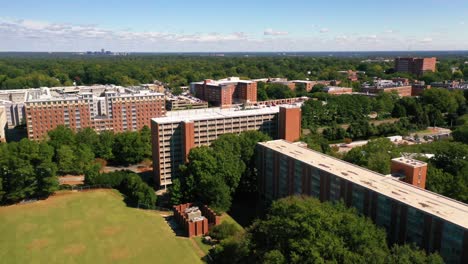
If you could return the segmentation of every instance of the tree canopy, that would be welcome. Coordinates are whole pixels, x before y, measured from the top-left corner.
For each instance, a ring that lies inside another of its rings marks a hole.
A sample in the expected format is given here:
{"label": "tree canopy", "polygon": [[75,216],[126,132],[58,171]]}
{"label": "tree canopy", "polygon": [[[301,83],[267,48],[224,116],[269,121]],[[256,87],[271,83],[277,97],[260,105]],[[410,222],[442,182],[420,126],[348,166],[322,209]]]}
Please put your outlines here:
{"label": "tree canopy", "polygon": [[210,252],[216,263],[435,263],[444,263],[438,254],[428,254],[412,245],[394,246],[390,247],[387,245],[385,231],[374,225],[370,219],[358,215],[354,209],[348,208],[343,203],[321,203],[318,199],[299,197],[288,197],[274,202],[263,219],[256,220],[247,230],[247,234],[230,237],[224,240]]}
{"label": "tree canopy", "polygon": [[219,212],[227,211],[231,207],[232,197],[236,192],[249,193],[254,193],[257,189],[257,173],[255,169],[255,146],[257,142],[269,140],[269,137],[262,133],[257,131],[247,131],[239,135],[231,134],[227,134],[220,136],[217,140],[213,141],[210,147],[204,146],[195,148],[190,151],[188,158],[188,162],[180,167],[181,173],[179,178],[173,180],[173,184],[170,188],[171,202],[175,204],[191,201],[195,201],[205,203]]}

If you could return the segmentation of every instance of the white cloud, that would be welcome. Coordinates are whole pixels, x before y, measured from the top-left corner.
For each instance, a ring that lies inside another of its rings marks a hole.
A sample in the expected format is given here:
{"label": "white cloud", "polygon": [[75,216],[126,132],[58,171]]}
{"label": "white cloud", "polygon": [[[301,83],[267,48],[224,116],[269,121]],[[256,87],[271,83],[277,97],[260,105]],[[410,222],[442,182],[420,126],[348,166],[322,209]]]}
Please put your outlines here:
{"label": "white cloud", "polygon": [[335,39],[336,42],[345,42],[349,40],[349,38],[345,35],[338,35],[340,36],[336,36]]}
{"label": "white cloud", "polygon": [[448,36],[443,38],[431,33],[426,35],[409,37],[402,34],[384,34],[383,30],[377,34],[364,35],[357,32],[336,34],[318,25],[314,30],[328,34],[302,35],[286,36],[288,32],[275,30],[270,28],[264,30],[263,35],[259,31],[255,34],[243,32],[210,33],[202,32],[195,32],[185,33],[165,31],[138,31],[127,29],[109,30],[98,25],[88,24],[52,23],[48,22],[5,18],[0,17],[0,51],[75,51],[98,50],[102,48],[113,51],[125,51],[132,52],[136,51],[155,52],[184,52],[205,51],[212,52],[245,51],[314,51],[353,50],[357,51],[370,50],[406,50],[410,44],[414,49],[426,50],[433,49],[464,49],[468,43],[466,39],[456,42]]}
{"label": "white cloud", "polygon": [[419,41],[419,42],[425,44],[434,42],[433,41],[433,39],[429,37],[425,37],[427,38],[424,38],[420,40]]}
{"label": "white cloud", "polygon": [[465,21],[460,21],[459,24],[461,25],[465,25],[466,24]]}
{"label": "white cloud", "polygon": [[321,28],[319,32],[322,33],[328,33],[329,31],[329,29],[327,28],[322,28],[322,30]]}
{"label": "white cloud", "polygon": [[276,31],[271,28],[268,28],[264,30],[264,35],[273,36],[289,35],[288,34],[288,32],[284,31]]}
{"label": "white cloud", "polygon": [[[237,32],[221,34],[219,33],[203,33],[181,34],[162,32],[138,32],[126,30],[111,30],[102,28],[96,25],[78,25],[63,23],[52,23],[39,21],[23,20],[19,20],[0,18],[0,50],[16,50],[20,46],[25,46],[24,50],[87,50],[105,47],[108,49],[112,46],[119,50],[123,50],[124,48],[137,49],[141,48],[155,50],[176,48],[183,49],[189,44],[200,45],[204,43],[221,43],[230,42],[238,40],[249,40],[250,36],[243,32]],[[27,44],[31,48],[26,48]]]}

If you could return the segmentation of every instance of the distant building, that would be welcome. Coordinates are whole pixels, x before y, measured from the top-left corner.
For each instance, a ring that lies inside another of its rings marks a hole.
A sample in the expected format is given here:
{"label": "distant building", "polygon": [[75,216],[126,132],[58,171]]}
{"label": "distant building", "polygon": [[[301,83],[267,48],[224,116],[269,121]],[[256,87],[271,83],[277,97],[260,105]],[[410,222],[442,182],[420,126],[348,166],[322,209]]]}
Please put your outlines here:
{"label": "distant building", "polygon": [[303,85],[306,91],[311,91],[314,85],[314,83],[313,81],[301,80],[294,80],[290,81],[294,84],[294,90],[296,90],[298,85]]}
{"label": "distant building", "polygon": [[194,109],[208,108],[208,102],[190,96],[186,96],[180,95],[182,96],[166,96],[166,109],[169,111],[183,110]]}
{"label": "distant building", "polygon": [[468,205],[423,189],[425,183],[427,164],[423,162],[404,158],[392,159],[392,173],[398,177],[390,175],[386,176],[307,148],[297,143],[292,143],[282,140],[277,140],[257,144],[257,164],[259,184],[259,195],[269,201],[292,195],[305,195],[317,198],[323,202],[330,201],[343,201],[347,206],[356,208],[357,212],[368,217],[377,225],[385,229],[390,243],[414,243],[428,252],[439,252],[446,263],[468,263]]}
{"label": "distant building", "polygon": [[464,82],[463,80],[459,81],[453,80],[453,81],[435,82],[431,83],[431,87],[437,88],[454,89],[468,89],[468,82]]}
{"label": "distant building", "polygon": [[418,96],[422,95],[423,92],[429,89],[431,89],[431,85],[427,85],[423,82],[419,82],[412,84],[412,92],[411,96]]}
{"label": "distant building", "polygon": [[331,86],[328,86],[324,87],[323,91],[329,94],[334,95],[348,94],[352,94],[353,93],[353,89],[348,87],[343,87]]}
{"label": "distant building", "polygon": [[252,109],[228,109],[214,108],[168,112],[166,117],[152,118],[151,127],[152,139],[153,167],[155,182],[158,186],[166,186],[172,184],[172,177],[177,174],[178,169],[180,165],[187,161],[188,154],[192,148],[199,146],[209,145],[221,135],[229,133],[239,134],[245,131],[254,130],[260,131],[269,135],[273,138],[281,138],[294,141],[299,139],[301,131],[301,110],[299,106],[290,105],[263,107]]}
{"label": "distant building", "polygon": [[229,78],[218,80],[217,81],[208,79],[201,82],[197,82],[191,83],[191,92],[198,98],[214,106],[225,107],[229,107],[236,103],[255,102],[257,101],[257,83],[253,81],[249,81],[241,80],[237,77],[229,77]]}
{"label": "distant building", "polygon": [[33,139],[42,139],[46,136],[48,131],[55,129],[58,125],[64,125],[76,131],[80,129],[90,127],[98,132],[107,130],[116,132],[133,131],[139,130],[145,126],[150,126],[150,122],[151,118],[157,117],[165,115],[165,101],[164,94],[158,93],[134,87],[97,86],[95,90],[93,87],[66,87],[50,89],[48,88],[42,88],[40,94],[27,94],[27,98],[25,102],[26,122],[28,138]]}
{"label": "distant building", "polygon": [[412,86],[408,85],[409,86],[405,86],[385,87],[366,87],[361,90],[365,93],[377,94],[381,92],[396,92],[399,96],[403,97],[412,96]]}
{"label": "distant building", "polygon": [[338,71],[338,73],[345,75],[346,75],[346,78],[350,81],[358,81],[359,74],[365,74],[365,72],[363,71],[358,71],[348,70],[346,71]]}
{"label": "distant building", "polygon": [[427,58],[416,58],[409,57],[405,58],[395,58],[395,71],[398,72],[410,73],[419,76],[426,72],[435,72],[437,59],[435,57]]}
{"label": "distant building", "polygon": [[0,106],[4,106],[6,111],[7,121],[8,127],[12,128],[20,125],[24,123],[26,115],[24,102],[26,101],[29,94],[33,97],[41,96],[39,95],[45,91],[35,88],[37,89],[29,89],[7,90],[0,90]]}
{"label": "distant building", "polygon": [[395,83],[399,84],[403,86],[409,85],[410,83],[409,79],[407,78],[395,77],[397,78],[392,78],[392,82]]}
{"label": "distant building", "polygon": [[5,129],[6,131],[7,125],[7,120],[6,111],[4,106],[0,106],[0,143],[2,142],[6,142]]}
{"label": "distant building", "polygon": [[373,94],[377,94],[381,92],[396,92],[400,97],[412,96],[412,86],[406,83],[404,78],[403,78],[394,79],[397,81],[392,80],[388,80],[376,79],[373,84],[366,84],[368,83],[363,84],[362,88],[362,92],[365,93]]}
{"label": "distant building", "polygon": [[165,91],[165,87],[163,83],[158,81],[153,82],[155,83],[146,84],[142,84],[141,87],[143,87],[149,90],[160,93],[164,93]]}

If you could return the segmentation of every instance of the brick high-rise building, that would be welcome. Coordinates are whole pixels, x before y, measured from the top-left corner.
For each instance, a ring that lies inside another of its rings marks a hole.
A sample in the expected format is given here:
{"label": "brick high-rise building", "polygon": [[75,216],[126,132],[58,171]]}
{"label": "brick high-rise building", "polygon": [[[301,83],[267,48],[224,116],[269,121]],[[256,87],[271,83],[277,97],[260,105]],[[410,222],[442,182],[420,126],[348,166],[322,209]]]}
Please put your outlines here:
{"label": "brick high-rise building", "polygon": [[301,126],[301,110],[298,106],[290,105],[284,105],[282,106],[277,106],[243,110],[239,109],[225,109],[215,108],[168,112],[167,117],[154,118],[151,124],[152,138],[153,170],[155,174],[155,181],[158,186],[164,186],[172,184],[172,176],[177,174],[178,167],[185,162],[191,149],[198,146],[209,145],[221,135],[229,133],[233,133],[238,134],[245,131],[256,130],[263,132],[269,135],[273,138],[283,138],[293,141],[298,140],[300,136]]}
{"label": "brick high-rise building", "polygon": [[82,128],[90,127],[98,132],[108,130],[116,132],[133,131],[139,130],[145,126],[150,126],[150,122],[151,118],[157,117],[165,115],[165,103],[164,94],[143,90],[137,90],[129,88],[120,88],[116,89],[110,89],[97,96],[91,92],[79,92],[76,94],[61,94],[53,93],[47,96],[35,98],[28,98],[25,103],[26,113],[26,122],[29,139],[41,139],[45,137],[48,131],[53,129],[60,125],[64,125],[76,131]]}
{"label": "brick high-rise building", "polygon": [[396,72],[400,72],[411,73],[416,75],[419,76],[426,72],[435,72],[437,59],[435,57],[427,58],[414,58],[408,57],[410,58],[395,58],[395,70]]}
{"label": "brick high-rise building", "polygon": [[[384,228],[387,232],[387,237],[390,243],[414,243],[429,252],[439,252],[446,263],[468,263],[468,205],[425,190],[414,186],[390,175],[386,176],[306,148],[301,146],[297,143],[292,143],[281,140],[277,140],[257,144],[257,164],[259,183],[259,194],[266,200],[272,200],[292,195],[308,195],[324,201],[342,201],[348,206],[356,208],[359,213],[368,217],[377,225]],[[419,169],[424,170],[423,164],[411,164],[403,167],[412,169],[408,175],[416,176],[408,180],[418,185],[423,179],[419,177]]]}
{"label": "brick high-rise building", "polygon": [[191,91],[196,97],[209,103],[214,106],[225,107],[229,107],[236,103],[255,102],[257,101],[257,83],[253,81],[240,80],[237,76],[215,81],[208,79],[202,82],[191,83]]}

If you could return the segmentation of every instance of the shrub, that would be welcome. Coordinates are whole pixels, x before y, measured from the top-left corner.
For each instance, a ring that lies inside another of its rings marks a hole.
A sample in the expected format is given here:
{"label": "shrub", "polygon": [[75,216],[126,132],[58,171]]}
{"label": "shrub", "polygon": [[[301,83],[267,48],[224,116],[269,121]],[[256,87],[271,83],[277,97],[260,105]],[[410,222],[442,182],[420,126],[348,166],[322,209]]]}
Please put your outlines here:
{"label": "shrub", "polygon": [[209,235],[214,238],[219,240],[223,240],[229,237],[235,235],[238,230],[237,226],[235,224],[227,222],[222,222],[220,225],[213,227],[214,228],[210,230]]}

